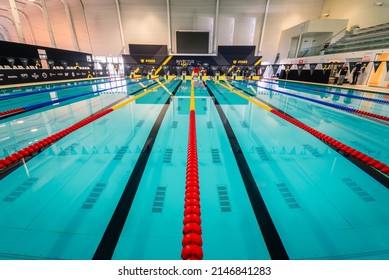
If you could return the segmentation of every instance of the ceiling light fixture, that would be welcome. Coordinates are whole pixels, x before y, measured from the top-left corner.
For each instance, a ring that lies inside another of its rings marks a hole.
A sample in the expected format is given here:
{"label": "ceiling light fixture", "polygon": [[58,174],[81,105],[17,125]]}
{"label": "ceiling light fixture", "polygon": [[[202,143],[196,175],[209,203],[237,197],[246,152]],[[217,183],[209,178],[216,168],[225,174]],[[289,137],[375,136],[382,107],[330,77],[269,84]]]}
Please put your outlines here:
{"label": "ceiling light fixture", "polygon": [[377,6],[383,6],[384,3],[382,2],[375,2],[374,5]]}

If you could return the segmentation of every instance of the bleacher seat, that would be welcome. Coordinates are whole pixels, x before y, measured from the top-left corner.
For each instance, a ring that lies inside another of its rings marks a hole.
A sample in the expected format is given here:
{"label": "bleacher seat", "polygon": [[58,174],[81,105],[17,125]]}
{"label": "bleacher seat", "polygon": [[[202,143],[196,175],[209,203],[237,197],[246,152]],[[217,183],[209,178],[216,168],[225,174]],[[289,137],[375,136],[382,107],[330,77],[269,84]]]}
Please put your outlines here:
{"label": "bleacher seat", "polygon": [[386,24],[382,24],[361,29],[355,34],[348,33],[342,38],[335,43],[331,45],[325,50],[325,54],[341,53],[348,52],[379,49],[385,48],[389,48],[389,23],[384,23]]}

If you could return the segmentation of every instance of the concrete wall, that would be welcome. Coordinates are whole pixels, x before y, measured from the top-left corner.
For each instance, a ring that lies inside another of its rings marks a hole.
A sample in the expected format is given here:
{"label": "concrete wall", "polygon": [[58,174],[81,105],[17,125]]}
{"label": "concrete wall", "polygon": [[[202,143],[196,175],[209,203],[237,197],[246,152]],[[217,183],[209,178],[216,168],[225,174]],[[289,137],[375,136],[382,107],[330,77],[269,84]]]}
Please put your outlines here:
{"label": "concrete wall", "polygon": [[[284,59],[288,57],[288,53],[290,50],[290,45],[293,38],[298,37],[302,35],[301,49],[305,48],[304,43],[304,39],[310,38],[311,41],[315,40],[314,45],[312,42],[311,46],[313,47],[323,43],[328,40],[332,43],[337,40],[344,36],[345,30],[347,26],[348,20],[344,19],[335,19],[331,20],[325,19],[314,19],[299,24],[292,27],[286,30],[281,33],[281,37],[279,42],[278,51],[280,54],[280,59]],[[332,36],[337,35],[334,37]]]}
{"label": "concrete wall", "polygon": [[[389,22],[389,1],[387,0],[382,1],[370,0],[326,0],[324,3],[321,15],[322,18],[324,18],[324,14],[329,14],[327,18],[330,19],[349,19],[348,28],[354,25],[359,25],[359,27],[364,28],[372,26]],[[384,2],[383,6],[375,6],[374,3],[377,2]]]}

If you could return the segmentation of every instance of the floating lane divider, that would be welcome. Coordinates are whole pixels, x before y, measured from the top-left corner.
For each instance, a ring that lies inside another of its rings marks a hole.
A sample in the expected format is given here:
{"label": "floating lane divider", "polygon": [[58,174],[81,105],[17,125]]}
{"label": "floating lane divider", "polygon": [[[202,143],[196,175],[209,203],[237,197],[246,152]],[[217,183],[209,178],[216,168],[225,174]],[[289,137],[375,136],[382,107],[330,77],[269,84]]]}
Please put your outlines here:
{"label": "floating lane divider", "polygon": [[16,166],[20,161],[24,161],[24,158],[33,156],[37,154],[41,151],[69,134],[94,121],[124,106],[129,103],[134,101],[142,97],[160,87],[168,82],[168,80],[160,85],[157,85],[135,96],[133,96],[126,100],[121,102],[120,103],[100,112],[90,116],[75,124],[61,131],[47,137],[31,145],[8,156],[0,160],[0,173],[9,168],[13,168],[15,164]]}
{"label": "floating lane divider", "polygon": [[[123,87],[137,83],[138,82],[129,82],[124,85],[114,86],[116,87],[111,87],[107,89],[103,89],[99,90],[71,96],[66,97],[57,99],[55,100],[44,102],[26,106],[5,111],[4,112],[0,112],[0,119],[6,118],[14,115],[17,114],[33,110],[52,105],[58,103],[88,95],[95,94],[106,91],[114,89]],[[154,83],[155,84],[150,84],[152,85],[156,84]]]}
{"label": "floating lane divider", "polygon": [[[279,86],[280,88],[280,83],[285,83],[283,84],[290,83],[291,85],[288,87],[292,88],[301,89],[309,91],[320,92],[327,93],[329,94],[342,96],[350,98],[364,100],[369,101],[386,104],[389,104],[389,102],[388,100],[384,100],[372,98],[367,97],[359,96],[348,95],[343,93],[333,92],[325,90],[315,89],[311,89],[307,87],[295,85],[293,85],[293,83],[288,81],[281,81],[275,82],[263,81],[270,84],[274,84]],[[375,94],[379,94],[383,95],[383,93],[377,93]],[[350,89],[350,88],[344,88],[346,89]],[[355,90],[353,89],[351,89],[351,90]]]}
{"label": "floating lane divider", "polygon": [[170,92],[168,88],[167,88],[163,85],[160,84],[162,83],[158,80],[156,80],[158,83],[159,84],[163,87],[166,92],[171,96],[173,96],[172,92]]}
{"label": "floating lane divider", "polygon": [[198,170],[198,162],[197,145],[196,132],[195,111],[194,82],[192,79],[191,84],[190,106],[189,125],[188,148],[187,158],[186,173],[186,187],[185,196],[183,228],[183,233],[181,257],[184,260],[203,260],[202,239],[201,215],[200,206],[200,192]]}
{"label": "floating lane divider", "polygon": [[[355,114],[362,115],[386,121],[389,121],[389,117],[376,114],[356,109],[341,105],[331,103],[319,100],[290,93],[275,89],[265,87],[257,85],[254,85],[257,87],[268,90],[280,93],[286,95],[295,97],[301,99],[316,103],[327,106],[344,111]],[[244,84],[248,84],[247,82],[243,82]]]}
{"label": "floating lane divider", "polygon": [[[242,93],[218,82],[214,81],[217,84],[238,95],[247,100],[276,115],[298,127],[306,131],[322,141],[337,151],[341,151],[343,155],[351,157],[373,168],[378,171],[384,173],[387,177],[389,174],[389,167],[388,165],[377,160],[335,139],[314,129],[303,123],[297,120],[266,105],[259,101],[249,97]],[[389,188],[386,184],[385,186]]]}
{"label": "floating lane divider", "polygon": [[99,82],[85,84],[73,85],[68,85],[58,86],[50,88],[46,88],[41,90],[31,91],[20,93],[11,94],[7,95],[8,94],[0,94],[0,100],[11,99],[26,96],[37,94],[54,91],[57,90],[63,90],[72,88],[90,86],[113,82],[125,81],[124,80],[126,79],[114,79],[116,80],[110,79],[108,79],[103,81]]}

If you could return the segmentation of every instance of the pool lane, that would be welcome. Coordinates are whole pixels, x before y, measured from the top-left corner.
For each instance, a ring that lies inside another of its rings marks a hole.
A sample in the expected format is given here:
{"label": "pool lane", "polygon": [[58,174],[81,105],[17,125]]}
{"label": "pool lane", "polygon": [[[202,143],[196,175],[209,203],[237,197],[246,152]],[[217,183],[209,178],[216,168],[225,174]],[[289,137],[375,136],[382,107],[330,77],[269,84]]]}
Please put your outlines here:
{"label": "pool lane", "polygon": [[[236,95],[210,81],[207,83],[220,103],[234,131],[268,209],[287,252],[291,259],[389,259],[389,243],[386,237],[389,232],[389,192],[384,186],[365,173],[345,158],[311,135],[252,103],[245,105],[234,102]],[[300,112],[302,118],[309,117]]]}
{"label": "pool lane", "polygon": [[[3,158],[33,143],[65,128],[70,126],[84,118],[119,100],[124,98],[128,95],[136,92],[144,88],[137,84],[132,84],[108,93],[102,92],[96,95],[92,95],[87,98],[85,97],[79,100],[68,101],[68,105],[60,103],[60,106],[55,105],[15,116],[12,118],[0,121],[0,157]],[[108,85],[106,85],[108,91],[110,91]],[[43,122],[44,127],[40,127]]]}
{"label": "pool lane", "polygon": [[388,95],[381,93],[365,92],[357,90],[338,88],[327,88],[327,90],[320,89],[320,86],[311,85],[313,86],[310,90],[307,86],[290,85],[292,84],[283,82],[277,84],[273,82],[259,82],[257,85],[263,89],[273,89],[277,91],[296,94],[302,97],[314,98],[320,101],[323,101],[332,104],[336,104],[352,109],[357,109],[388,117],[389,115],[389,102]]}
{"label": "pool lane", "polygon": [[374,86],[372,89],[361,89],[350,87],[344,87],[335,85],[333,86],[326,86],[326,85],[310,83],[310,84],[281,80],[277,81],[273,81],[261,80],[265,83],[274,84],[278,84],[280,88],[287,88],[301,90],[304,92],[310,92],[313,94],[328,94],[336,96],[341,96],[345,97],[346,104],[349,100],[347,99],[352,98],[359,99],[368,101],[374,99],[375,102],[388,104],[389,101],[387,93],[374,90]]}
{"label": "pool lane", "polygon": [[[117,110],[63,138],[0,181],[0,257],[6,259],[91,259],[100,241],[143,146],[150,130],[162,106],[158,104],[159,100],[169,98],[168,94],[161,88]],[[155,104],[142,103],[142,98],[151,98]],[[165,86],[171,89],[174,85],[174,81]],[[85,114],[89,113],[86,107]]]}
{"label": "pool lane", "polygon": [[[336,139],[384,163],[389,164],[389,152],[387,148],[389,145],[389,125],[358,116],[358,115],[346,113],[341,111],[297,99],[280,94],[272,94],[270,90],[259,89],[256,96],[259,100],[263,100],[311,127]],[[241,83],[232,83],[236,86],[249,92],[250,89],[246,87]],[[389,105],[378,104],[378,106],[389,107]]]}
{"label": "pool lane", "polygon": [[118,85],[125,85],[126,81],[123,79],[119,80],[109,80],[92,83],[83,84],[71,83],[70,82],[68,86],[64,85],[60,86],[55,86],[48,88],[41,88],[37,90],[31,87],[31,91],[23,91],[19,93],[13,93],[9,95],[0,95],[0,112],[1,112],[16,108],[25,107],[40,103],[54,101],[58,99],[67,98],[78,95],[90,92],[92,94],[99,89],[108,89],[108,87],[112,87]]}
{"label": "pool lane", "polygon": [[[142,178],[129,215],[112,259],[180,259],[182,246],[181,242],[182,236],[185,189],[185,171],[187,160],[188,133],[190,81],[184,81],[173,100],[162,124],[145,170],[145,174]],[[195,84],[196,127],[200,183],[202,231],[204,259],[222,260],[241,259],[271,259],[258,225],[230,146],[222,122],[208,93],[201,83]]]}
{"label": "pool lane", "polygon": [[[64,105],[93,96],[102,93],[116,93],[121,91],[125,91],[126,87],[132,84],[136,84],[136,82],[128,82],[124,81],[119,81],[113,82],[109,84],[101,84],[92,86],[92,90],[80,93],[76,91],[68,96],[58,98],[57,92],[48,92],[49,96],[48,101],[40,102],[36,103],[35,100],[33,104],[20,107],[14,108],[10,110],[0,112],[0,119],[8,119],[14,117],[19,114],[23,114],[30,111],[35,111],[50,108],[53,106]],[[16,101],[22,102],[24,100],[16,99]],[[139,86],[146,87],[141,83],[139,83]],[[46,94],[42,97],[47,97],[47,92]]]}

